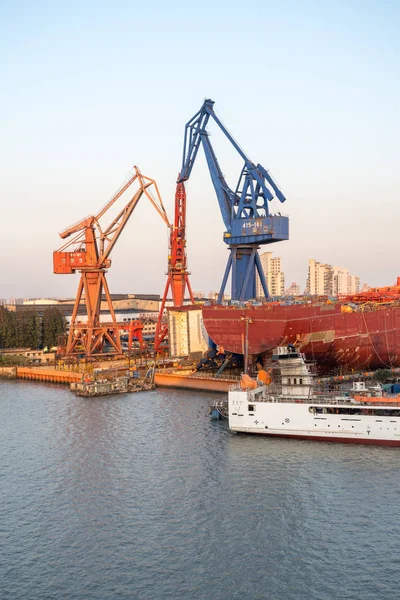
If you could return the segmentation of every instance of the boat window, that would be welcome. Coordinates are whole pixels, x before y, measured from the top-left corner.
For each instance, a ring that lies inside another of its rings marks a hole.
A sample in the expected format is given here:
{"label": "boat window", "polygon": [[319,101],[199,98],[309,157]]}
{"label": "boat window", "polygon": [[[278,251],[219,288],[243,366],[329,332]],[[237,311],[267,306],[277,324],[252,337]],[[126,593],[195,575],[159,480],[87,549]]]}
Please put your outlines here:
{"label": "boat window", "polygon": [[400,409],[388,407],[389,408],[378,408],[345,406],[333,406],[325,407],[309,406],[309,412],[313,414],[326,414],[349,415],[379,416],[388,417],[400,417]]}
{"label": "boat window", "polygon": [[250,412],[254,412],[255,410],[255,405],[251,404],[249,404],[248,407],[248,411]]}

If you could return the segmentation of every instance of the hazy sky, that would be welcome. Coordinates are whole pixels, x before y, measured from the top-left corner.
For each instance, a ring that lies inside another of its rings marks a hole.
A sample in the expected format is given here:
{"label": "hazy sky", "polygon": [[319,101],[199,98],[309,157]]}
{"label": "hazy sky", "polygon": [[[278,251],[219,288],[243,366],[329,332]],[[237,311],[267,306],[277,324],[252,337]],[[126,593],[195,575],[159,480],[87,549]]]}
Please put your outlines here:
{"label": "hazy sky", "polygon": [[[207,97],[214,99],[216,111],[251,159],[269,169],[288,199],[281,210],[290,216],[290,240],[266,248],[281,257],[287,285],[296,280],[304,288],[309,258],[345,267],[371,285],[391,284],[400,273],[400,161],[400,4],[399,0],[321,1],[240,1],[164,2],[158,1],[0,2],[0,42],[1,198],[0,245],[2,250],[0,296],[75,296],[79,276],[52,275],[52,252],[63,244],[57,233],[88,214],[96,213],[119,186],[135,163],[157,182],[172,220],[175,183],[181,160],[184,126]],[[130,220],[112,256],[114,262],[108,278],[112,293],[162,293],[167,263],[167,232],[161,221],[144,202]],[[201,149],[188,186],[188,256],[193,290],[219,290],[228,253],[222,238],[224,227]],[[236,183],[239,165],[234,153],[215,127],[210,127],[217,158],[232,188]]]}

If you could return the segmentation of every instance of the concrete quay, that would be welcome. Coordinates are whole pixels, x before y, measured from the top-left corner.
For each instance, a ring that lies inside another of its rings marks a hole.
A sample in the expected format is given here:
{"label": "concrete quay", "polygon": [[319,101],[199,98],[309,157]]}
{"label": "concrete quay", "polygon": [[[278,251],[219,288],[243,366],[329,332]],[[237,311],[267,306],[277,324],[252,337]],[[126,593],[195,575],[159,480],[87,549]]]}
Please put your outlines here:
{"label": "concrete quay", "polygon": [[16,367],[16,378],[21,379],[47,382],[68,384],[82,380],[82,373],[60,370],[50,367]]}

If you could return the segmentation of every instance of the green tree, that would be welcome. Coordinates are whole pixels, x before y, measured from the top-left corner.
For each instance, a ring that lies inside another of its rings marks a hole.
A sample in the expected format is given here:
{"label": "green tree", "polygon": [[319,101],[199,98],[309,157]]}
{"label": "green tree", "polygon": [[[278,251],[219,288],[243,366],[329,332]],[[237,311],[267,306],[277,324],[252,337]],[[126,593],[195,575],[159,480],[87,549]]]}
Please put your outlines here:
{"label": "green tree", "polygon": [[0,347],[7,348],[16,347],[16,341],[17,337],[16,332],[16,313],[8,310],[4,307],[0,305]]}
{"label": "green tree", "polygon": [[43,347],[47,347],[50,348],[57,345],[58,336],[65,334],[66,330],[66,320],[60,311],[55,307],[50,307],[45,309],[42,320],[43,336],[42,343]]}
{"label": "green tree", "polygon": [[40,341],[41,325],[40,320],[35,310],[27,312],[17,313],[17,318],[18,346],[23,347],[27,347],[35,349],[40,345]]}
{"label": "green tree", "polygon": [[44,347],[51,347],[56,345],[58,336],[65,334],[67,325],[66,320],[60,311],[55,307],[45,309],[42,320],[37,314],[36,310],[16,312],[8,310],[4,307],[0,305],[0,348],[6,348],[27,347],[35,349],[42,345]]}
{"label": "green tree", "polygon": [[27,324],[27,340],[29,347],[34,348],[34,349],[38,348],[40,344],[40,340],[41,326],[40,320],[35,311],[29,315],[29,318]]}
{"label": "green tree", "polygon": [[25,340],[25,323],[26,317],[25,313],[15,313],[15,333],[14,346],[19,348],[26,347]]}

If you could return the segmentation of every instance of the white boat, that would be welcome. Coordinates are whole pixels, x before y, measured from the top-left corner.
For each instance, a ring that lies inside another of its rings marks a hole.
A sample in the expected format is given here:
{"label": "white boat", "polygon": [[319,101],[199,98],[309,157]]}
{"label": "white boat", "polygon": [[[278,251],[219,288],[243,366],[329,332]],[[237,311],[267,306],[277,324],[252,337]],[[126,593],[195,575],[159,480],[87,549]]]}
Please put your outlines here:
{"label": "white boat", "polygon": [[345,391],[332,389],[329,391],[319,388],[303,355],[292,346],[275,348],[273,359],[274,364],[278,367],[276,381],[268,385],[261,382],[241,382],[230,389],[228,396],[228,413],[229,427],[232,431],[298,439],[400,446],[400,396],[392,397],[384,397],[378,387],[370,391],[363,382],[356,382],[351,390]]}

